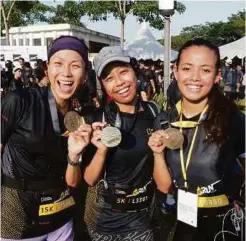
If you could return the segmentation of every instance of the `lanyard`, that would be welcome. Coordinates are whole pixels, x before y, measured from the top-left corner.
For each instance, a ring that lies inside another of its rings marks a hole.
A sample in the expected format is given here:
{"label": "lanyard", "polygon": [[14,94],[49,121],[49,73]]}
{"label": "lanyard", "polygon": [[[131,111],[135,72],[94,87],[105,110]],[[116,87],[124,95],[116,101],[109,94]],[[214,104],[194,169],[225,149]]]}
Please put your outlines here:
{"label": "lanyard", "polygon": [[[137,118],[139,108],[140,104],[140,102],[139,97],[136,101],[136,103],[134,113],[134,119],[132,124],[130,130],[127,131],[130,132],[133,128]],[[119,129],[121,129],[122,125],[122,122],[119,111],[117,111],[115,122],[113,126]],[[102,118],[102,122],[105,122],[106,120],[105,112],[103,110]]]}
{"label": "lanyard", "polygon": [[57,111],[55,99],[51,90],[51,88],[49,88],[48,91],[48,99],[50,110],[52,120],[53,128],[56,134],[59,135],[61,134],[61,131],[59,122],[58,113]]}
{"label": "lanyard", "polygon": [[[186,163],[186,165],[185,166],[184,160],[183,145],[180,149],[180,156],[181,168],[184,181],[184,185],[186,189],[188,188],[187,179],[187,170],[191,160],[191,157],[194,146],[195,140],[197,135],[199,122],[200,122],[205,112],[207,111],[208,107],[207,105],[206,105],[200,116],[199,120],[196,126],[192,139],[190,147],[188,153]],[[181,110],[180,117],[180,121],[181,125],[180,129],[181,133],[183,132],[182,127],[182,112]]]}

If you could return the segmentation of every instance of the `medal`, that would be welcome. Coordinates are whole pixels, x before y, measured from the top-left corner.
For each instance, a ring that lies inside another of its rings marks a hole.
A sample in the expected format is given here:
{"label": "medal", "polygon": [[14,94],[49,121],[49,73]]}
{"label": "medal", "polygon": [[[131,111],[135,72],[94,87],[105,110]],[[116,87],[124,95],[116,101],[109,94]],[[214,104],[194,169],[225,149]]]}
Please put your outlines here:
{"label": "medal", "polygon": [[77,112],[73,111],[69,111],[69,113],[68,111],[64,118],[64,124],[67,129],[69,132],[73,132],[77,130],[78,129],[80,125],[84,123],[84,121],[83,117],[80,116]]}
{"label": "medal", "polygon": [[173,128],[169,128],[164,131],[167,135],[168,133],[169,139],[166,139],[165,142],[166,146],[170,149],[175,150],[173,149],[178,149],[182,147],[184,139],[183,134],[177,129]]}
{"label": "medal", "polygon": [[109,147],[115,147],[119,145],[121,141],[122,137],[120,130],[118,128],[110,126],[106,126],[102,131],[101,138],[102,143],[106,146]]}

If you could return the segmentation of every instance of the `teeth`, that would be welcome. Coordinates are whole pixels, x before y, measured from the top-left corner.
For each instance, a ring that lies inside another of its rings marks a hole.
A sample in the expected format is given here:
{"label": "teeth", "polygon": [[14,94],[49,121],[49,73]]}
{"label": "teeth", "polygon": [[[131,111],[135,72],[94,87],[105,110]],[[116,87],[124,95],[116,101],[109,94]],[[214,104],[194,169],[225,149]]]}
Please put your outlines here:
{"label": "teeth", "polygon": [[123,89],[117,92],[120,94],[122,94],[128,91],[129,89],[130,88],[127,88]]}
{"label": "teeth", "polygon": [[66,85],[72,85],[74,83],[71,81],[59,81],[61,84]]}
{"label": "teeth", "polygon": [[196,92],[194,91],[199,91],[201,88],[201,86],[193,85],[187,85],[187,88],[190,90]]}

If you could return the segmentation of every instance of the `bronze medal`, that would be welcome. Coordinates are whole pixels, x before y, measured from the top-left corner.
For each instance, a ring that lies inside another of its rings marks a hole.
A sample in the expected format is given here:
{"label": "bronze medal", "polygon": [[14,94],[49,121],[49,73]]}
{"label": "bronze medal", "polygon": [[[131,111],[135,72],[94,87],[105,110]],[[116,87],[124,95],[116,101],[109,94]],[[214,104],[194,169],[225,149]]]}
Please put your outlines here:
{"label": "bronze medal", "polygon": [[68,131],[73,132],[77,130],[80,126],[80,125],[84,123],[83,119],[84,118],[80,116],[77,112],[73,111],[70,111],[65,115],[64,120],[64,124]]}
{"label": "bronze medal", "polygon": [[168,134],[169,138],[170,139],[165,139],[165,143],[168,148],[174,150],[174,149],[178,149],[182,147],[184,140],[183,134],[177,129],[173,128],[169,128],[165,130],[165,133]]}
{"label": "bronze medal", "polygon": [[101,140],[104,145],[108,147],[115,147],[119,145],[121,141],[122,137],[120,130],[118,128],[110,126],[106,126],[102,131]]}

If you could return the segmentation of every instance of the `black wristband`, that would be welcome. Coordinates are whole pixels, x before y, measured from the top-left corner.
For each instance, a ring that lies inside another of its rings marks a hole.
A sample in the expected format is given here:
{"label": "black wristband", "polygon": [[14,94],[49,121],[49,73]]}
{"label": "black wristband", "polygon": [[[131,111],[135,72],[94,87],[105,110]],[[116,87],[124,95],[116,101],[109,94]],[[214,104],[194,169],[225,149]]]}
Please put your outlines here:
{"label": "black wristband", "polygon": [[68,164],[72,165],[73,166],[79,166],[81,164],[82,160],[82,156],[81,154],[77,162],[74,162],[70,160],[69,155],[67,157]]}

